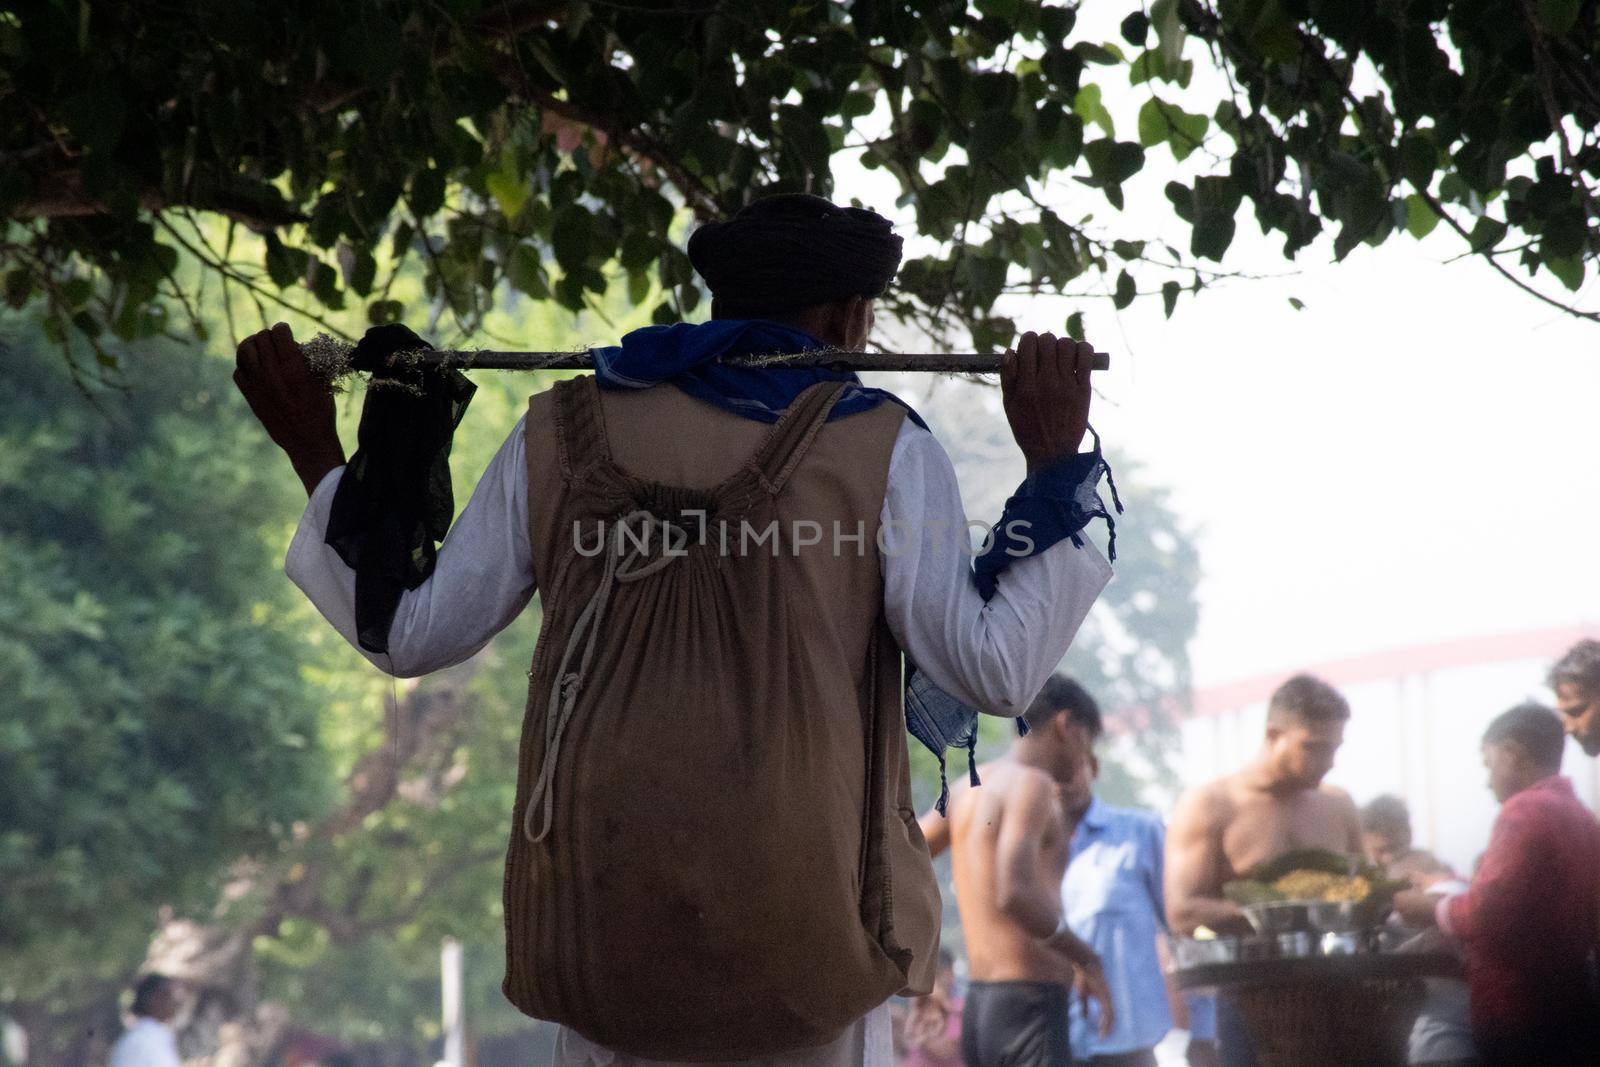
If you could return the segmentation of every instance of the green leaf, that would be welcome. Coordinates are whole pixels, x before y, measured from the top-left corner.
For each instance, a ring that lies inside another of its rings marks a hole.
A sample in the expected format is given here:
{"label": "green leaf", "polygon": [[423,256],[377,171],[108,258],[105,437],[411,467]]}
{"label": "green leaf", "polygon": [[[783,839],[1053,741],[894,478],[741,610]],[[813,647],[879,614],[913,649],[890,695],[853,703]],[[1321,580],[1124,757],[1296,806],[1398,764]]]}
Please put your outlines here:
{"label": "green leaf", "polygon": [[1557,211],[1546,220],[1540,243],[1540,250],[1546,259],[1562,259],[1583,254],[1588,238],[1588,228],[1586,216],[1581,208],[1574,204],[1570,204]]}
{"label": "green leaf", "polygon": [[1134,175],[1142,168],[1144,160],[1144,150],[1137,144],[1129,142],[1117,142],[1108,138],[1090,142],[1084,146],[1083,152],[1095,181],[1105,185],[1118,185]]}
{"label": "green leaf", "polygon": [[338,275],[333,267],[320,261],[316,261],[311,269],[310,288],[322,304],[333,309],[341,309],[344,305],[343,295],[338,286]]}
{"label": "green leaf", "polygon": [[1080,85],[1074,100],[1074,112],[1082,121],[1084,125],[1094,124],[1099,126],[1107,137],[1115,137],[1114,122],[1109,111],[1102,102],[1102,92],[1099,86],[1092,83]]}
{"label": "green leaf", "polygon": [[1084,341],[1084,317],[1082,312],[1074,312],[1068,316],[1066,324],[1066,331],[1071,338],[1077,341]]}
{"label": "green leaf", "polygon": [[269,232],[263,236],[266,247],[265,265],[272,282],[281,289],[291,288],[304,277],[309,263],[309,256],[305,251],[284,245],[275,233]]}
{"label": "green leaf", "polygon": [[21,308],[33,293],[33,277],[27,269],[18,267],[6,273],[3,287],[5,304],[14,309]]}
{"label": "green leaf", "polygon": [[1305,306],[1303,302],[1297,298],[1290,296],[1288,301],[1293,309],[1297,311],[1303,310]]}
{"label": "green leaf", "polygon": [[1118,275],[1113,296],[1113,304],[1119,310],[1124,309],[1132,303],[1137,293],[1136,285],[1128,271],[1124,269]]}
{"label": "green leaf", "polygon": [[156,243],[151,246],[150,252],[154,262],[163,277],[171,276],[177,268],[179,261],[179,254],[177,249],[169,245]]}
{"label": "green leaf", "polygon": [[375,278],[377,266],[375,258],[368,249],[342,245],[340,249],[340,264],[346,287],[363,297],[370,295]]}
{"label": "green leaf", "polygon": [[400,301],[392,300],[379,300],[371,302],[368,306],[368,321],[373,325],[381,325],[400,321],[403,316],[404,307]]}
{"label": "green leaf", "polygon": [[1128,44],[1138,47],[1143,45],[1148,35],[1150,28],[1150,20],[1143,11],[1135,11],[1126,17],[1119,26],[1121,35]]}
{"label": "green leaf", "polygon": [[1113,65],[1126,61],[1119,47],[1112,43],[1097,44],[1085,41],[1079,41],[1072,46],[1072,50],[1086,62],[1101,65]]}
{"label": "green leaf", "polygon": [[642,305],[652,292],[653,286],[649,273],[642,271],[628,273],[628,300],[635,305]]}
{"label": "green leaf", "polygon": [[1469,237],[1469,244],[1472,252],[1482,252],[1496,246],[1504,237],[1507,231],[1507,224],[1487,216],[1483,216],[1478,221]]}
{"label": "green leaf", "polygon": [[1168,138],[1171,128],[1161,102],[1153,96],[1143,104],[1138,114],[1138,134],[1139,142],[1145,149],[1165,142]]}
{"label": "green leaf", "polygon": [[445,175],[442,170],[434,167],[428,167],[416,172],[412,177],[410,192],[410,206],[418,218],[425,218],[434,214],[443,206],[445,193]]}
{"label": "green leaf", "polygon": [[1165,317],[1170,319],[1174,311],[1181,288],[1178,282],[1170,280],[1162,284],[1162,295]]}
{"label": "green leaf", "polygon": [[587,264],[590,251],[593,228],[593,216],[579,204],[568,204],[557,211],[553,219],[550,240],[557,261],[563,270],[570,273],[579,270]]}
{"label": "green leaf", "polygon": [[1551,35],[1559,37],[1564,36],[1571,30],[1576,22],[1582,6],[1580,0],[1538,0],[1537,13],[1539,22]]}
{"label": "green leaf", "polygon": [[1415,238],[1420,239],[1426,236],[1436,227],[1440,220],[1421,195],[1412,194],[1405,197],[1406,221],[1406,230]]}
{"label": "green leaf", "polygon": [[517,218],[531,193],[531,185],[528,179],[520,173],[516,165],[515,153],[508,151],[502,154],[501,165],[486,176],[484,184],[507,220]]}
{"label": "green leaf", "polygon": [[521,241],[514,247],[507,263],[507,276],[513,288],[536,299],[547,299],[550,294],[539,249],[531,241]]}
{"label": "green leaf", "polygon": [[1411,131],[1402,138],[1399,146],[1401,171],[1407,181],[1420,190],[1428,189],[1438,162],[1438,150],[1430,135],[1425,131]]}
{"label": "green leaf", "polygon": [[1152,96],[1140,109],[1138,123],[1140,144],[1147,148],[1165,142],[1169,144],[1177,160],[1185,159],[1203,140],[1209,127],[1209,120],[1206,116],[1187,113],[1180,108]]}
{"label": "green leaf", "polygon": [[872,94],[860,91],[852,91],[845,94],[839,112],[841,116],[848,119],[864,117],[872,113],[875,106],[875,99]]}
{"label": "green leaf", "polygon": [[1168,143],[1176,159],[1181,161],[1185,159],[1202,144],[1209,128],[1209,120],[1205,115],[1191,114],[1173,106],[1169,106],[1167,115],[1170,128]]}
{"label": "green leaf", "polygon": [[[1180,63],[1186,37],[1186,31],[1179,16],[1177,0],[1156,0],[1151,9],[1151,19],[1158,36],[1158,45],[1169,80],[1174,78],[1174,73],[1181,65],[1192,71],[1192,63]],[[1187,86],[1188,73],[1183,73],[1175,79]]]}
{"label": "green leaf", "polygon": [[1546,259],[1543,265],[1562,282],[1568,290],[1575,292],[1582,287],[1587,265],[1581,255],[1563,258]]}

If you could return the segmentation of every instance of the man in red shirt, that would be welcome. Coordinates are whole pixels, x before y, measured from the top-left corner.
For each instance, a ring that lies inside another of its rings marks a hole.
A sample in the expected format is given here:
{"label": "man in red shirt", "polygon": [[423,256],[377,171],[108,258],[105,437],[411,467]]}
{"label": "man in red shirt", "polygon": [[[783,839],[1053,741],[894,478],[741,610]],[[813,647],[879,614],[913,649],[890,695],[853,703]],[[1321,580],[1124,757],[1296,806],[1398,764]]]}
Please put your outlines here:
{"label": "man in red shirt", "polygon": [[1600,1058],[1600,1006],[1594,1002],[1587,965],[1600,937],[1595,915],[1600,914],[1600,826],[1577,798],[1570,781],[1559,774],[1564,740],[1562,722],[1552,710],[1535,703],[1524,703],[1497,717],[1487,729],[1481,746],[1491,789],[1503,806],[1469,890],[1436,898],[1414,889],[1397,895],[1395,904],[1402,917],[1416,925],[1434,922],[1462,943],[1466,957],[1473,1037],[1486,1065],[1593,1066]]}

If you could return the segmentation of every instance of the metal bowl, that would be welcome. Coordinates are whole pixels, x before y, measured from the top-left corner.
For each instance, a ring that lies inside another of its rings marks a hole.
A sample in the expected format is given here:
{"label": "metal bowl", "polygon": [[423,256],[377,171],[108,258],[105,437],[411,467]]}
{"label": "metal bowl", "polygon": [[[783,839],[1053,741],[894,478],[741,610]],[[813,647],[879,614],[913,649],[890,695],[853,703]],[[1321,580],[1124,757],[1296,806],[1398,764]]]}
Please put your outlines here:
{"label": "metal bowl", "polygon": [[1293,959],[1308,958],[1316,955],[1317,946],[1313,934],[1303,931],[1275,934],[1274,941],[1275,957],[1281,959]]}
{"label": "metal bowl", "polygon": [[1309,913],[1310,903],[1302,901],[1273,901],[1242,906],[1241,910],[1258,934],[1269,936],[1282,933],[1309,932],[1313,930]]}
{"label": "metal bowl", "polygon": [[1239,957],[1239,939],[1235,937],[1222,937],[1210,940],[1179,939],[1174,942],[1174,964],[1180,970],[1211,964],[1236,962]]}
{"label": "metal bowl", "polygon": [[1386,917],[1388,909],[1370,900],[1336,902],[1312,902],[1307,905],[1307,914],[1311,930],[1323,933],[1366,933],[1376,930]]}

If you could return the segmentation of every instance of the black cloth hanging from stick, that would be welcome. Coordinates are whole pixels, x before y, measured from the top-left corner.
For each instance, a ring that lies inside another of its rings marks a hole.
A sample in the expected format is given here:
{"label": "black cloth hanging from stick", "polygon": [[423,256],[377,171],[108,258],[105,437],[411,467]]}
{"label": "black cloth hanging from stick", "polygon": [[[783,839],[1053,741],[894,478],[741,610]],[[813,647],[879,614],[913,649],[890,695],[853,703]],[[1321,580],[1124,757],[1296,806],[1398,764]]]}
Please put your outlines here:
{"label": "black cloth hanging from stick", "polygon": [[372,653],[387,653],[390,627],[404,590],[417,588],[434,570],[437,542],[444,540],[454,514],[449,458],[454,433],[477,387],[458,370],[388,365],[388,358],[396,352],[433,347],[404,325],[389,324],[370,328],[351,353],[351,368],[371,374],[358,431],[358,449],[348,462],[334,497],[325,540],[355,572],[355,613],[359,645]]}

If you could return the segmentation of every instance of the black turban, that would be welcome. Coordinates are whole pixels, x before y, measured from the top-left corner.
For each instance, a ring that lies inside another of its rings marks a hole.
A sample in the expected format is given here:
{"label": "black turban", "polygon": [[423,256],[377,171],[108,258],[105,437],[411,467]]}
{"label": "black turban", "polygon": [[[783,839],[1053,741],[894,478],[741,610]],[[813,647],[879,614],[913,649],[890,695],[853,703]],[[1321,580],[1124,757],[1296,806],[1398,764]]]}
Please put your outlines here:
{"label": "black turban", "polygon": [[686,250],[693,266],[726,310],[790,311],[856,296],[871,298],[881,295],[899,267],[903,239],[893,233],[891,221],[870,210],[839,206],[811,194],[780,194],[753,201],[728,221],[705,223],[692,234]]}

